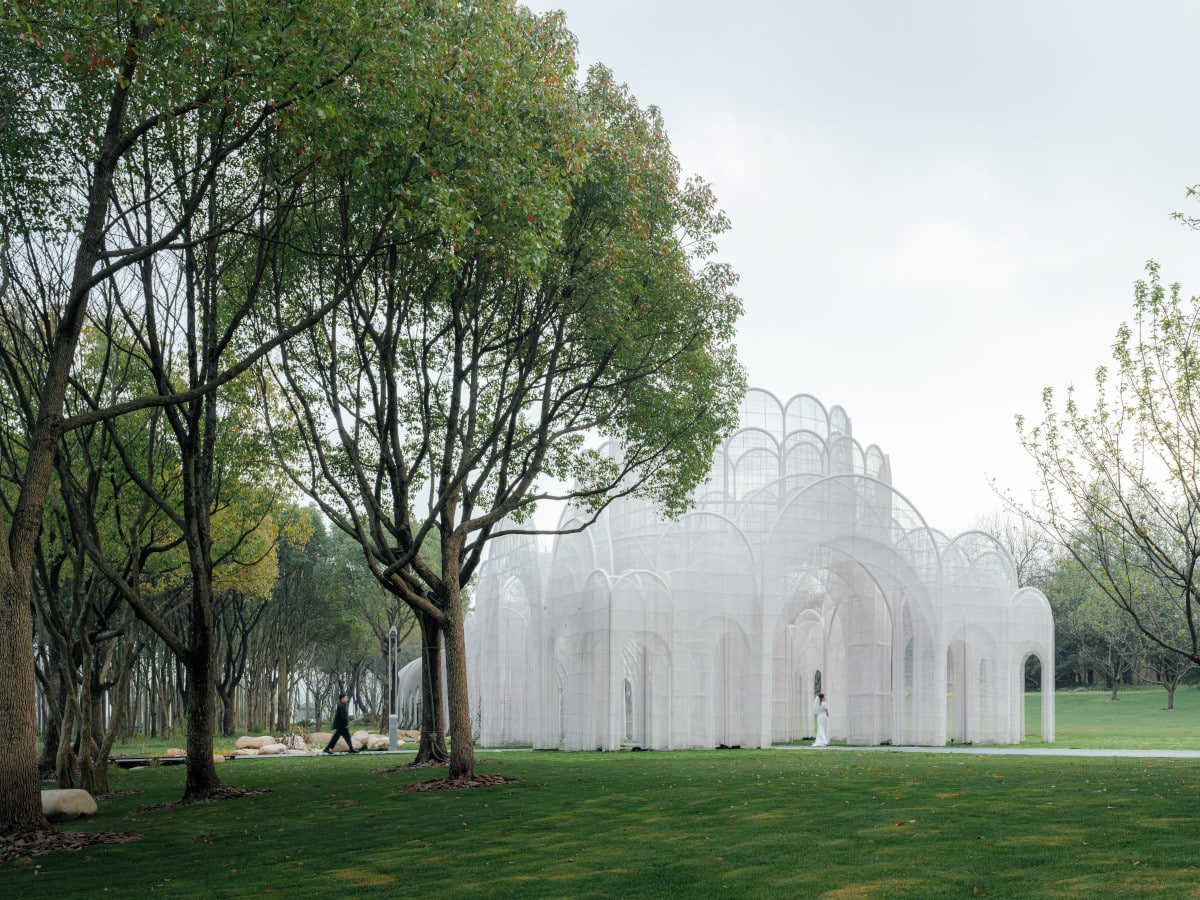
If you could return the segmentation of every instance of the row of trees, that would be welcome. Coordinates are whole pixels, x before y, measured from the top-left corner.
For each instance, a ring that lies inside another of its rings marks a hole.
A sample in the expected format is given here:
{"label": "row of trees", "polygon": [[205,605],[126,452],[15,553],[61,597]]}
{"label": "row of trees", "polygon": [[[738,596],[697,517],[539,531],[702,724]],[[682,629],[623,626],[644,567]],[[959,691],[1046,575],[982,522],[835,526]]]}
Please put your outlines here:
{"label": "row of trees", "polygon": [[1200,299],[1184,297],[1180,285],[1163,283],[1157,263],[1146,266],[1147,277],[1135,284],[1133,320],[1119,327],[1113,345],[1113,362],[1097,368],[1087,403],[1070,387],[1061,402],[1052,389],[1044,391],[1042,421],[1032,424],[1018,417],[1019,436],[1041,479],[1031,503],[1016,506],[1060,549],[1061,558],[1044,585],[1056,608],[1061,648],[1072,654],[1065,666],[1100,671],[1113,688],[1134,672],[1164,685],[1172,706],[1175,687],[1200,665]]}
{"label": "row of trees", "polygon": [[[12,663],[0,672],[0,830],[43,829],[33,737],[34,619],[46,640],[41,673],[59,708],[58,765],[99,766],[105,755],[94,703],[108,689],[119,704],[139,659],[172,660],[187,720],[187,799],[221,789],[211,758],[219,697],[230,699],[258,656],[253,678],[291,679],[301,660],[296,629],[314,622],[301,610],[267,628],[275,585],[304,577],[280,558],[309,546],[314,522],[297,511],[296,492],[307,495],[336,532],[351,539],[375,585],[388,596],[380,629],[412,612],[426,659],[422,758],[449,761],[451,777],[473,771],[461,593],[489,540],[529,520],[544,474],[577,487],[559,496],[595,512],[614,496],[636,490],[677,511],[733,420],[744,379],[730,347],[739,307],[728,268],[712,261],[713,239],[727,224],[703,182],[682,180],[657,111],[644,109],[601,68],[576,81],[573,39],[557,15],[538,16],[503,0],[403,3],[292,2],[59,4],[6,1],[0,25],[0,495],[0,655]],[[594,437],[618,438],[621,454],[601,451]],[[443,649],[450,708],[440,704]]]}
{"label": "row of trees", "polygon": [[[220,733],[227,736],[248,727],[281,733],[292,729],[302,711],[305,718],[317,718],[330,710],[339,692],[348,691],[358,708],[382,715],[386,706],[384,656],[390,626],[398,625],[401,664],[416,656],[411,644],[412,616],[381,592],[363,564],[359,547],[338,532],[328,533],[313,509],[288,511],[308,527],[294,527],[263,555],[274,558],[277,571],[270,584],[252,584],[264,562],[238,567],[214,590],[214,683]],[[167,646],[108,591],[98,601],[75,593],[71,574],[67,575],[68,590],[50,590],[39,576],[34,584],[36,672],[43,700],[43,746],[39,770],[54,773],[60,787],[81,786],[92,792],[107,790],[107,762],[113,741],[136,731],[153,736],[174,733],[186,724],[187,676]],[[164,615],[178,631],[187,608],[178,589],[163,597]]]}

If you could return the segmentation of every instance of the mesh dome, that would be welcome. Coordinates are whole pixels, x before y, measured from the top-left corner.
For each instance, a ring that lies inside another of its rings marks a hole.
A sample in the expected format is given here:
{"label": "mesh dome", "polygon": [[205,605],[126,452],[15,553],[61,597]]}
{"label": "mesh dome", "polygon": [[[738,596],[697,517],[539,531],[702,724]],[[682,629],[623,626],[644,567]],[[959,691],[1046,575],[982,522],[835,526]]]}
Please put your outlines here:
{"label": "mesh dome", "polygon": [[1024,739],[1024,666],[1031,655],[1042,661],[1042,739],[1053,740],[1054,621],[1043,594],[1016,584],[1015,567],[1002,546],[985,533],[970,532],[951,538],[929,527],[913,504],[892,486],[890,463],[881,449],[856,440],[847,413],[802,393],[784,403],[768,392],[752,388],[741,405],[741,427],[718,448],[710,475],[695,493],[693,511],[673,522],[662,519],[650,504],[629,497],[615,502],[583,533],[559,536],[547,555],[526,537],[495,541],[479,576],[468,636],[478,742],[484,746],[523,744],[544,748],[613,750],[631,746],[665,749],[768,745],[813,735],[812,696],[819,689],[829,698],[831,738],[853,744],[1015,743]]}

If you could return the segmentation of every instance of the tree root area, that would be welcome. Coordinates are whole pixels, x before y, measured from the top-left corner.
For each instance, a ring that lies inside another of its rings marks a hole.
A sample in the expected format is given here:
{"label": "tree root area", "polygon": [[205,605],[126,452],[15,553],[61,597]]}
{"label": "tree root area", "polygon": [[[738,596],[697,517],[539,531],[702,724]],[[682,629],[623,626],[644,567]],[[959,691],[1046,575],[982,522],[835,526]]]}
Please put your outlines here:
{"label": "tree root area", "polygon": [[466,777],[435,779],[416,783],[399,788],[397,792],[421,792],[441,790],[451,790],[486,787],[520,783],[520,779],[497,775],[475,775]]}
{"label": "tree root area", "polygon": [[246,797],[263,795],[271,792],[267,790],[247,789],[229,786],[222,786],[201,797],[183,799],[156,804],[139,808],[136,812],[142,812],[181,808],[195,804],[215,802],[239,799]]}
{"label": "tree root area", "polygon": [[449,761],[425,761],[419,762],[407,763],[381,769],[373,770],[373,774],[385,774],[395,772],[408,771],[416,769],[446,768]]}
{"label": "tree root area", "polygon": [[0,833],[0,862],[22,857],[41,855],[56,852],[77,851],[85,847],[100,844],[128,843],[141,840],[143,836],[135,832],[68,832],[51,830],[20,831]]}

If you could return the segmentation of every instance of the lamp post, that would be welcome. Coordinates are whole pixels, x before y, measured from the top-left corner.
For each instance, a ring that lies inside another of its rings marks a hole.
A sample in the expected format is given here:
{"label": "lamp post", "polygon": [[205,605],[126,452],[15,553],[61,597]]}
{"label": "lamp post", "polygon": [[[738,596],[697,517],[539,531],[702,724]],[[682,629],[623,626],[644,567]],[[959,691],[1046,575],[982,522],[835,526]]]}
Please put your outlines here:
{"label": "lamp post", "polygon": [[397,629],[394,625],[390,628],[389,635],[388,670],[389,684],[389,750],[395,752],[398,748],[397,732],[398,720],[397,681],[398,676],[397,667]]}

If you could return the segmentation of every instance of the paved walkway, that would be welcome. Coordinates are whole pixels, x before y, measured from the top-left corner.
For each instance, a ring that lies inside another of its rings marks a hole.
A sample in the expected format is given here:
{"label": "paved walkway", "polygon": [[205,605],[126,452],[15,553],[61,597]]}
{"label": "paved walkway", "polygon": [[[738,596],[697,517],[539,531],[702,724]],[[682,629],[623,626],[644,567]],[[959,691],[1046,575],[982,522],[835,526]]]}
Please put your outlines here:
{"label": "paved walkway", "polygon": [[960,746],[943,747],[899,746],[852,746],[834,745],[824,748],[815,748],[810,745],[784,745],[774,748],[787,751],[809,751],[820,752],[824,750],[845,751],[867,751],[982,755],[1012,755],[1070,757],[1124,758],[1163,758],[1200,759],[1200,750],[1114,749],[1084,749],[1080,748]]}
{"label": "paved walkway", "polygon": [[[1039,747],[951,746],[939,747],[913,746],[857,746],[833,745],[823,748],[816,748],[806,744],[777,745],[769,749],[787,752],[803,751],[820,752],[874,752],[979,755],[1099,758],[1145,758],[1200,759],[1200,750],[1126,749],[1098,749]],[[125,768],[155,764],[183,764],[185,758],[137,758],[119,757],[110,759],[109,763]],[[225,756],[230,761],[287,758],[302,756],[323,756],[320,751],[307,753],[293,751],[283,754],[247,757]],[[363,751],[372,757],[414,754],[416,748],[402,748],[395,751]],[[494,748],[476,747],[476,753],[502,753],[527,751],[531,748]],[[334,757],[351,757],[346,752],[337,752]]]}

